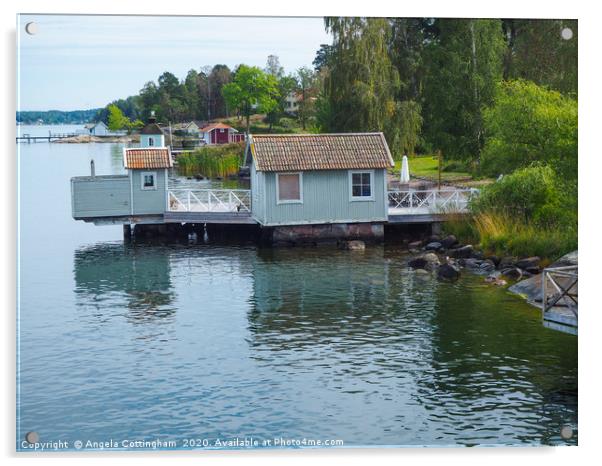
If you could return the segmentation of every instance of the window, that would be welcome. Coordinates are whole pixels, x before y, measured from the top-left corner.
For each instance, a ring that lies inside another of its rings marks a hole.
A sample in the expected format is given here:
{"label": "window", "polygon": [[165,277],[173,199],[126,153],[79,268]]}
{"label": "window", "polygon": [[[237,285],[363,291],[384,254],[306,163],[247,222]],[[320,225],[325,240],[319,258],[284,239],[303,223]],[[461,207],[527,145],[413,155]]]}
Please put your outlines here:
{"label": "window", "polygon": [[302,173],[277,173],[277,204],[288,203],[302,203]]}
{"label": "window", "polygon": [[225,131],[225,129],[224,128],[220,128],[220,133],[224,133]]}
{"label": "window", "polygon": [[373,200],[373,188],[372,184],[373,176],[373,171],[355,171],[350,173],[350,196],[351,200]]}
{"label": "window", "polygon": [[154,146],[154,139],[151,137],[149,137],[148,140],[148,146],[150,147]]}
{"label": "window", "polygon": [[141,189],[144,190],[155,190],[157,189],[156,182],[156,172],[142,172],[141,175]]}

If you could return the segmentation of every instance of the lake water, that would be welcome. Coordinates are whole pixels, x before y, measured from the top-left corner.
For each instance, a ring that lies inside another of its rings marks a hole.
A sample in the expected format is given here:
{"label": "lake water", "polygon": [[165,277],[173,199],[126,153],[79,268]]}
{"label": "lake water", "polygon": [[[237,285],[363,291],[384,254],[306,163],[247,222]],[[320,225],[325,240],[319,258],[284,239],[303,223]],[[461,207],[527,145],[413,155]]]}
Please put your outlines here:
{"label": "lake water", "polygon": [[98,227],[71,219],[69,177],[88,174],[92,157],[98,174],[122,173],[121,146],[114,144],[19,144],[20,180],[18,391],[17,449],[27,449],[22,440],[27,432],[37,431],[41,442],[56,441],[104,442],[105,449],[123,448],[123,441],[176,442],[166,448],[223,447],[215,441],[259,441],[281,439],[296,447],[319,441],[343,440],[345,446],[576,444],[577,438],[561,440],[562,425],[577,426],[577,338],[542,327],[538,310],[502,290],[485,284],[482,278],[465,274],[459,282],[447,285],[409,270],[406,255],[394,243],[357,252],[330,249],[259,249],[252,245],[125,245],[120,227]]}

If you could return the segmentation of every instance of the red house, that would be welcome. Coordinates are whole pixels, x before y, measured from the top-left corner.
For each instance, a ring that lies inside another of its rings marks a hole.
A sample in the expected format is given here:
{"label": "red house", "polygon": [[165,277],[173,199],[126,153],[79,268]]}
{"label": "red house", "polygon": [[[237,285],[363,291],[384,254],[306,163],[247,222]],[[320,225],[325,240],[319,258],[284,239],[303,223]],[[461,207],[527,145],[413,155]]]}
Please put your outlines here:
{"label": "red house", "polygon": [[222,123],[211,123],[199,130],[200,138],[205,141],[205,143],[209,145],[226,144],[236,142],[244,141],[244,135],[239,133],[237,130],[226,124]]}

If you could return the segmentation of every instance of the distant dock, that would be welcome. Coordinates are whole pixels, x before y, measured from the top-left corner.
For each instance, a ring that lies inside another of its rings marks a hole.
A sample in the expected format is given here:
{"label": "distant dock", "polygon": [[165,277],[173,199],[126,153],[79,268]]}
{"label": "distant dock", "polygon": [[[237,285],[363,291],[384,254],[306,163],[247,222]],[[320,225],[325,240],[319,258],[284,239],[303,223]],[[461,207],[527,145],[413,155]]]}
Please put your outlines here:
{"label": "distant dock", "polygon": [[24,134],[15,138],[17,143],[21,142],[25,142],[29,143],[41,141],[50,142],[53,140],[63,139],[77,136],[76,133],[50,133],[46,136],[33,136],[29,134]]}

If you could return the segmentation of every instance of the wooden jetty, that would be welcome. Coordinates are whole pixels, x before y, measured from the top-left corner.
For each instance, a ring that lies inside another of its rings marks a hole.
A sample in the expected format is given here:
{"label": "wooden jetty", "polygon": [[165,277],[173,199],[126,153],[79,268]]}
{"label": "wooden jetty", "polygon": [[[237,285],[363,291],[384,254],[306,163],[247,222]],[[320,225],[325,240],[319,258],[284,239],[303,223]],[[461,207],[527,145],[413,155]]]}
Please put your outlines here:
{"label": "wooden jetty", "polygon": [[33,136],[26,133],[16,137],[16,141],[17,143],[21,142],[25,142],[29,143],[41,141],[51,142],[53,140],[63,139],[77,136],[77,133],[51,133],[49,132],[48,136]]}

